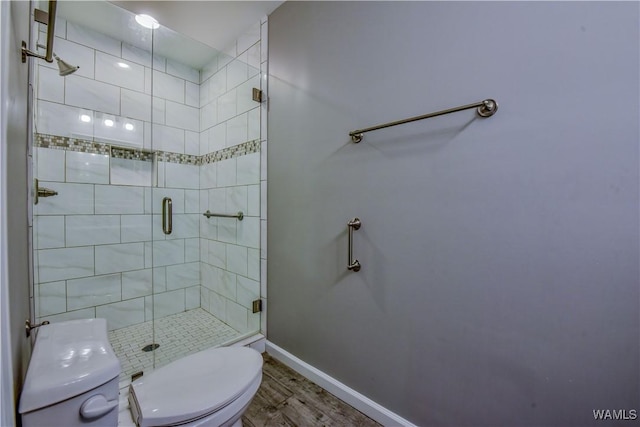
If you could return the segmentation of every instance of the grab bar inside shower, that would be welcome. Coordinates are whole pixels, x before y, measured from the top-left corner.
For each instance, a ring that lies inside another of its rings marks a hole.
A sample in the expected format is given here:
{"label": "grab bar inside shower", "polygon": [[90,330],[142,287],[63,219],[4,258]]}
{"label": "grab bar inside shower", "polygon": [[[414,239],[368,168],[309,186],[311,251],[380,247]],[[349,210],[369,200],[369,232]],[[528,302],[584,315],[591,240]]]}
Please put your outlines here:
{"label": "grab bar inside shower", "polygon": [[243,221],[244,215],[242,211],[240,211],[235,214],[226,214],[212,213],[208,210],[202,215],[208,218],[213,217],[237,218],[239,221]]}

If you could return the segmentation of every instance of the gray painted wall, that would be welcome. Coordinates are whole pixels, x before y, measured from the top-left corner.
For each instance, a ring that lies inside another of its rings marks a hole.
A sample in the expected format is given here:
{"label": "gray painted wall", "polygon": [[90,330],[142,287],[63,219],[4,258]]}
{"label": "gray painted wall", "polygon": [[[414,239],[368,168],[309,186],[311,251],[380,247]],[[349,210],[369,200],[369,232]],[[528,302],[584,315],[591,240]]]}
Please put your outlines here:
{"label": "gray painted wall", "polygon": [[[608,425],[594,420],[592,409],[640,409],[639,375],[638,76],[638,3],[554,2],[287,2],[270,16],[268,230],[269,340],[417,425]],[[494,118],[478,119],[469,111],[367,134],[362,144],[349,143],[349,130],[486,99],[495,97],[501,106]],[[355,254],[363,266],[359,273],[346,272],[346,222],[358,215],[364,224],[355,234]]]}
{"label": "gray painted wall", "polygon": [[2,179],[7,202],[6,211],[1,212],[7,223],[6,239],[9,250],[7,256],[9,311],[9,325],[13,374],[14,397],[17,401],[30,356],[30,345],[24,333],[24,322],[29,316],[29,295],[28,214],[28,186],[27,182],[28,146],[28,122],[27,105],[28,83],[28,64],[21,64],[20,46],[21,40],[29,40],[29,2],[10,2],[10,6],[2,11],[11,13],[8,22],[3,20],[2,37],[2,66],[3,96],[4,105],[2,111],[4,117],[1,137],[3,161],[3,170],[6,174]]}

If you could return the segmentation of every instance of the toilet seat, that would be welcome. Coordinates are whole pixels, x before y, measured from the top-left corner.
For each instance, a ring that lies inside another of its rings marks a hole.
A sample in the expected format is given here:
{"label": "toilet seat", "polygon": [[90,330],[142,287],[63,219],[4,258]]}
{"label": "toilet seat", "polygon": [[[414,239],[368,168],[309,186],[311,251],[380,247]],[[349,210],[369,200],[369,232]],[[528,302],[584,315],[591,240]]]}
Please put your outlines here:
{"label": "toilet seat", "polygon": [[[246,406],[259,386],[262,375],[262,357],[256,350],[243,347],[225,347],[206,350],[175,361],[131,383],[129,400],[134,421],[139,427],[156,426],[168,426],[188,423],[207,417],[218,412],[223,412],[226,407]],[[238,400],[247,400],[246,405]]]}

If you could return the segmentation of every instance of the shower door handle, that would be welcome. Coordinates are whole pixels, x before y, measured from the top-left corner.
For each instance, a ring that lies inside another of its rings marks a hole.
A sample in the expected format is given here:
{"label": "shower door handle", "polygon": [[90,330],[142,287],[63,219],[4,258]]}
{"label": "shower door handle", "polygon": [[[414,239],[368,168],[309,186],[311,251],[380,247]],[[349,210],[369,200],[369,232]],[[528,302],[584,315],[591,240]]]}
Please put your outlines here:
{"label": "shower door handle", "polygon": [[172,234],[172,199],[168,197],[164,197],[162,203],[162,225],[164,234]]}
{"label": "shower door handle", "polygon": [[356,259],[355,261],[353,258],[353,231],[359,229],[361,225],[360,219],[356,217],[348,222],[348,264],[347,266],[348,270],[354,271],[356,272],[360,270],[361,266],[360,262]]}

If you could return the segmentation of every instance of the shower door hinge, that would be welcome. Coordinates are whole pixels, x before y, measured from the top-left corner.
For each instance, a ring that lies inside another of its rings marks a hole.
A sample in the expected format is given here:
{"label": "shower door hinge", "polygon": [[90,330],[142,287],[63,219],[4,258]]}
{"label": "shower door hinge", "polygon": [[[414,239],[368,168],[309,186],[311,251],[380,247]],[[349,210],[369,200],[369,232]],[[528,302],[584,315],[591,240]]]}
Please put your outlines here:
{"label": "shower door hinge", "polygon": [[252,302],[252,311],[253,313],[257,313],[262,311],[262,301],[261,299],[257,299]]}
{"label": "shower door hinge", "polygon": [[263,100],[262,94],[262,90],[261,90],[257,88],[253,88],[252,93],[252,99],[257,102],[261,103]]}
{"label": "shower door hinge", "polygon": [[134,381],[143,376],[143,371],[139,371],[131,375],[131,381]]}

